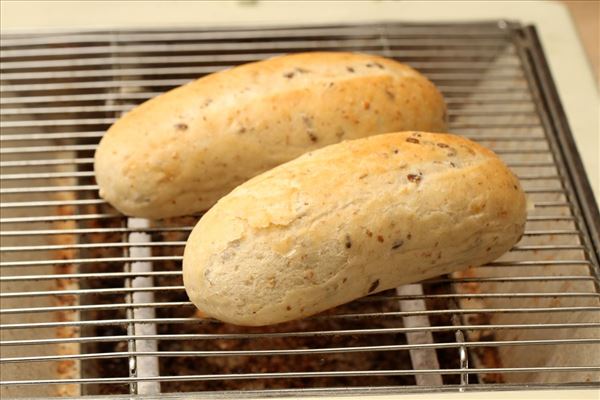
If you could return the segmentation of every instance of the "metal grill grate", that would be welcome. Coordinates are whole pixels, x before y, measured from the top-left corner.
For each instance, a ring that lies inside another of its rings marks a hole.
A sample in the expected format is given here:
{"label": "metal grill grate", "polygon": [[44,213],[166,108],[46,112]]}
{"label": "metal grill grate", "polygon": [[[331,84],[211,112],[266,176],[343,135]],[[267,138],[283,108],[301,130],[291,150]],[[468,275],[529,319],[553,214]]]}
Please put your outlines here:
{"label": "metal grill grate", "polygon": [[[291,393],[334,394],[372,392],[463,390],[599,385],[600,365],[599,218],[533,28],[502,22],[477,24],[400,24],[204,30],[163,30],[5,35],[2,39],[1,154],[1,335],[2,395],[40,395],[149,394],[198,391],[234,395],[283,395]],[[367,51],[392,57],[416,67],[434,81],[447,97],[451,129],[496,150],[519,176],[533,205],[522,241],[500,259],[483,267],[370,296],[316,317],[268,328],[241,328],[218,323],[198,314],[184,295],[179,264],[185,241],[196,217],[151,221],[123,217],[98,197],[92,169],[93,152],[104,131],[120,115],[142,101],[199,76],[231,66],[284,53],[314,50]]]}

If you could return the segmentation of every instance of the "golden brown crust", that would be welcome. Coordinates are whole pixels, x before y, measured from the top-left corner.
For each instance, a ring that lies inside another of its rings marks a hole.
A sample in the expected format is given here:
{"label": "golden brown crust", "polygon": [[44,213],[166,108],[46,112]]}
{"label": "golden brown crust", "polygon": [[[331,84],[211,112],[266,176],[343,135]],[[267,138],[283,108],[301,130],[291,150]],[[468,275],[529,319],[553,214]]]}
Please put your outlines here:
{"label": "golden brown crust", "polygon": [[239,186],[207,212],[194,229],[188,241],[184,256],[184,282],[190,299],[205,313],[228,322],[243,325],[262,325],[276,323],[311,315],[370,293],[491,261],[509,249],[523,233],[526,215],[525,197],[517,179],[493,152],[462,137],[446,134],[403,132],[381,135],[339,143],[307,154],[264,173]]}
{"label": "golden brown crust", "polygon": [[95,170],[101,196],[125,214],[149,218],[157,218],[188,214],[206,209],[239,184],[260,173],[309,151],[343,140],[402,130],[446,131],[446,108],[440,92],[423,76],[411,68],[391,60],[375,56],[349,53],[302,53],[245,65],[208,76],[159,96],[134,109],[114,124],[102,139],[95,156]]}

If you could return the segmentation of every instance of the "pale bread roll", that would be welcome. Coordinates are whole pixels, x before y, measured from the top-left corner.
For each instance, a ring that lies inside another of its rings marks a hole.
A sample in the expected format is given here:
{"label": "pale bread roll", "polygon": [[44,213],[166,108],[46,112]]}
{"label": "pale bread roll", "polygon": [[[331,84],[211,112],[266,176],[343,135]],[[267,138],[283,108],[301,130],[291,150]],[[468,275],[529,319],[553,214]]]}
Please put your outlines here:
{"label": "pale bread roll", "polygon": [[123,116],[104,135],[95,154],[95,173],[101,196],[124,214],[138,217],[157,218],[185,215],[205,210],[239,184],[256,175],[311,150],[344,140],[400,130],[446,131],[446,108],[442,95],[428,79],[411,68],[394,61],[376,56],[346,53],[302,53],[249,64],[204,77],[146,102]]}
{"label": "pale bread roll", "polygon": [[493,152],[465,138],[447,134],[401,132],[342,142],[311,152],[249,180],[224,197],[200,219],[188,240],[183,259],[183,277],[186,290],[193,303],[208,316],[239,325],[267,325],[308,316],[366,295],[494,260],[512,247],[523,234],[526,218],[526,201],[518,179]]}

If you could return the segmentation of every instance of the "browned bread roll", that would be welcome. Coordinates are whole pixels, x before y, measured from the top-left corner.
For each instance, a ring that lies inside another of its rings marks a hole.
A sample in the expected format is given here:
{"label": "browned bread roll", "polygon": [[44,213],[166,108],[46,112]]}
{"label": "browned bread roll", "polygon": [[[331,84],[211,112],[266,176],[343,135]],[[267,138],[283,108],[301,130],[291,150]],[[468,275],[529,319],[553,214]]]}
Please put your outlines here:
{"label": "browned bread roll", "polygon": [[95,155],[95,172],[101,196],[124,214],[148,218],[159,218],[189,214],[207,209],[236,186],[254,176],[304,153],[343,140],[402,130],[446,131],[446,108],[441,94],[430,81],[418,72],[397,62],[376,56],[346,53],[303,53],[252,63],[204,77],[146,102],[125,115],[112,126],[102,139]]}
{"label": "browned bread roll", "polygon": [[517,178],[493,152],[462,137],[446,134],[403,132],[381,135],[339,143],[311,152],[262,174],[237,187],[206,213],[193,230],[185,248],[183,267],[184,284],[190,299],[206,314],[227,322],[242,325],[261,325],[278,323],[311,315],[371,293],[492,261],[511,248],[523,234],[526,218],[525,197]]}

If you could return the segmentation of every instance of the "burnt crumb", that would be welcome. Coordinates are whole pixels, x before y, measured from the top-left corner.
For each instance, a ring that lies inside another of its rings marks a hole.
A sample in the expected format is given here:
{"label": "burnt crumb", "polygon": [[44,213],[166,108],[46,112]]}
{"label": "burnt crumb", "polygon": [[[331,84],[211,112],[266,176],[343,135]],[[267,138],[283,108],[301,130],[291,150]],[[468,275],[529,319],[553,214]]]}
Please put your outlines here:
{"label": "burnt crumb", "polygon": [[328,87],[333,87],[335,84],[335,82],[329,82],[328,85]]}
{"label": "burnt crumb", "polygon": [[390,100],[395,100],[395,94],[388,88],[386,88],[385,91],[386,94]]}
{"label": "burnt crumb", "polygon": [[491,247],[487,247],[486,250],[486,252],[490,252],[491,251]]}
{"label": "burnt crumb", "polygon": [[383,244],[384,240],[383,236],[379,235],[378,234],[377,239],[381,244],[382,242]]}
{"label": "burnt crumb", "polygon": [[240,127],[237,131],[238,134],[242,134],[246,132],[246,128],[244,127]]}
{"label": "burnt crumb", "polygon": [[421,143],[420,142],[419,140],[415,138],[410,137],[406,139],[406,142],[417,144]]}
{"label": "burnt crumb", "polygon": [[368,293],[370,293],[377,289],[377,288],[379,285],[379,279],[376,279],[371,285],[369,288]]}
{"label": "burnt crumb", "polygon": [[409,241],[412,237],[412,234],[410,233],[407,234],[407,238]]}
{"label": "burnt crumb", "polygon": [[513,185],[513,188],[516,190],[518,190],[518,186],[516,185],[517,184]]}
{"label": "burnt crumb", "polygon": [[178,123],[174,125],[177,130],[185,131],[189,128],[187,124],[183,123]]}
{"label": "burnt crumb", "polygon": [[346,67],[347,71],[351,73],[354,73],[355,71],[356,70],[352,67],[348,67],[350,66]]}
{"label": "burnt crumb", "polygon": [[454,168],[456,168],[456,165],[452,162],[450,162],[450,165]]}
{"label": "burnt crumb", "polygon": [[373,233],[369,230],[367,228],[366,233],[366,234],[368,237],[372,237],[373,235]]}
{"label": "burnt crumb", "polygon": [[455,154],[457,154],[455,149],[451,148],[449,148],[449,150],[447,154],[447,156],[452,157],[457,155]]}
{"label": "burnt crumb", "polygon": [[347,278],[345,278],[347,277],[343,278],[342,283],[346,283],[347,282]]}
{"label": "burnt crumb", "polygon": [[422,178],[422,174],[420,173],[418,174],[409,174],[408,173],[407,178],[410,182],[417,183],[417,184],[421,182]]}
{"label": "burnt crumb", "polygon": [[397,240],[399,241],[395,241],[392,246],[392,250],[395,250],[401,247],[404,243],[404,241],[402,240]]}
{"label": "burnt crumb", "polygon": [[205,100],[202,106],[202,107],[206,107],[210,105],[213,101],[211,98],[209,98]]}
{"label": "burnt crumb", "polygon": [[313,143],[318,141],[318,137],[313,133],[311,131],[307,131],[307,136],[308,134],[309,138]]}
{"label": "burnt crumb", "polygon": [[346,235],[345,240],[345,246],[348,250],[349,249],[352,247],[351,239],[349,235]]}
{"label": "burnt crumb", "polygon": [[285,308],[289,311],[291,310],[291,307],[289,305]]}
{"label": "burnt crumb", "polygon": [[288,79],[290,79],[294,77],[295,73],[293,72],[287,72],[289,73],[284,73],[283,76]]}
{"label": "burnt crumb", "polygon": [[342,138],[345,134],[345,132],[343,128],[339,127],[336,132],[336,136],[339,138]]}
{"label": "burnt crumb", "polygon": [[368,176],[368,174],[366,173],[364,174],[362,174],[359,178],[359,180],[361,180]]}
{"label": "burnt crumb", "polygon": [[399,153],[398,149],[394,149],[393,152],[394,154],[398,154]]}
{"label": "burnt crumb", "polygon": [[437,146],[441,148],[449,148],[449,146],[447,144],[443,143],[436,143]]}

